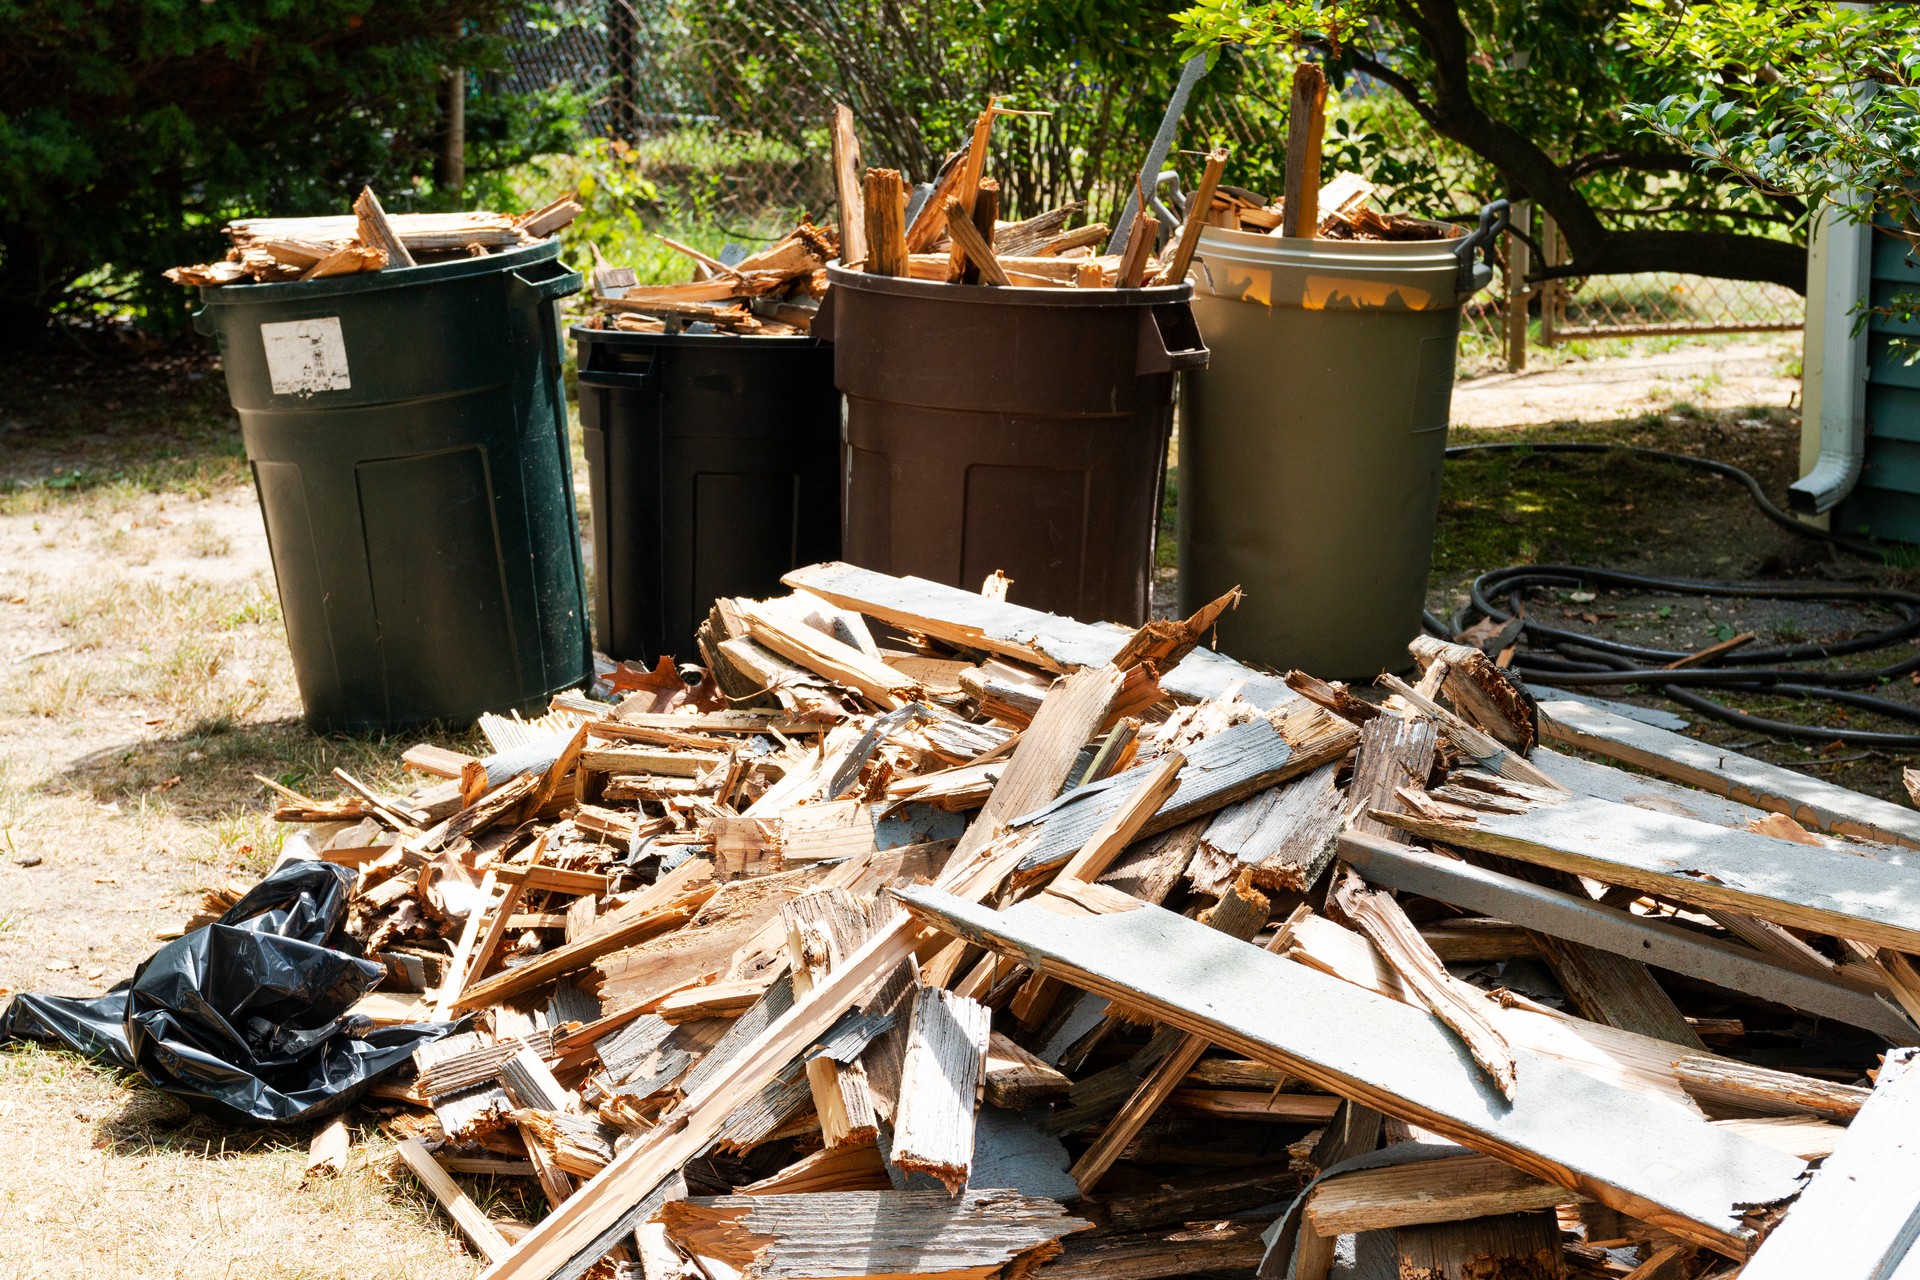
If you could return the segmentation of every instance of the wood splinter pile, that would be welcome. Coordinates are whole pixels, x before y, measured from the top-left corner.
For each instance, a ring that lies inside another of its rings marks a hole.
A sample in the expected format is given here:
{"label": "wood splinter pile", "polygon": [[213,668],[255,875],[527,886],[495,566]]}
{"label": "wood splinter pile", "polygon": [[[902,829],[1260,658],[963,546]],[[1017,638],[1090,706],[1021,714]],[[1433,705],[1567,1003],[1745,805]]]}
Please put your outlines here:
{"label": "wood splinter pile", "polygon": [[593,274],[593,299],[602,312],[589,318],[587,326],[639,332],[676,332],[688,325],[703,322],[722,332],[768,336],[805,335],[827,287],[825,265],[839,253],[838,231],[832,226],[819,227],[803,219],[794,230],[773,244],[730,265],[665,236],[658,237],[665,245],[691,259],[696,276],[685,283],[641,285],[634,269],[599,262]]}
{"label": "wood splinter pile", "polygon": [[164,273],[167,279],[182,286],[211,286],[323,279],[463,257],[481,256],[536,243],[557,233],[581,213],[582,206],[571,194],[518,217],[491,212],[387,214],[370,186],[355,199],[351,215],[241,219],[223,228],[232,246],[221,262],[172,268]]}
{"label": "wood splinter pile", "polygon": [[[1131,631],[1039,614],[993,597],[828,563],[789,574],[790,597],[717,602],[700,638],[709,680],[620,672],[621,702],[563,694],[540,722],[489,722],[498,751],[482,759],[415,747],[406,759],[447,779],[404,799],[347,780],[338,802],[293,797],[280,817],[312,823],[321,858],[359,868],[353,931],[392,974],[368,1010],[396,1020],[473,1014],[473,1029],[419,1051],[416,1077],[375,1090],[405,1159],[484,1256],[487,1277],[988,1277],[1066,1280],[1253,1274],[1322,1280],[1342,1253],[1401,1277],[1861,1280],[1894,1275],[1920,1204],[1920,1074],[1910,1069],[1920,1003],[1920,815],[1577,701],[1532,702],[1477,648],[1421,639],[1417,684],[1383,676],[1378,703],[1305,675],[1261,674],[1199,645],[1230,596],[1190,619]],[[537,1225],[492,1221],[455,1178],[529,1178],[552,1206]]]}

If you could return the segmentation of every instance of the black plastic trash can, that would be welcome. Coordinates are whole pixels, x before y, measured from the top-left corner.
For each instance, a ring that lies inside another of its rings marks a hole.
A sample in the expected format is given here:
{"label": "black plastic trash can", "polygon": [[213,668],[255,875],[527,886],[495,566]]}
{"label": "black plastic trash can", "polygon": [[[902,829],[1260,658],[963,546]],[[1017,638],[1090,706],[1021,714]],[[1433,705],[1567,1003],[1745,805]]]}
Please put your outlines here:
{"label": "black plastic trash can", "polygon": [[811,338],[704,334],[658,334],[576,327],[579,397],[591,496],[596,640],[603,651],[622,660],[695,656],[694,633],[717,597],[776,595],[783,574],[804,564],[839,558],[840,544],[839,458],[841,413],[830,346]]}
{"label": "black plastic trash can", "polygon": [[539,708],[553,692],[578,684],[592,671],[583,572],[571,484],[557,299],[578,290],[583,279],[559,262],[557,241],[497,254],[326,280],[204,288],[195,326],[218,341],[261,504],[307,723],[319,731],[380,732],[433,721],[470,722],[483,712]]}

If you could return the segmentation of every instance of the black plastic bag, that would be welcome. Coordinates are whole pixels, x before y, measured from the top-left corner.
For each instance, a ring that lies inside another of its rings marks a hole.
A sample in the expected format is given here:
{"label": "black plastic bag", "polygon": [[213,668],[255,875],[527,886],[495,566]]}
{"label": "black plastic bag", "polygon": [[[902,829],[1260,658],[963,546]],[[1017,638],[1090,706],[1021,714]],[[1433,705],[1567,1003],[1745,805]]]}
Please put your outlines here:
{"label": "black plastic bag", "polygon": [[94,999],[21,994],[0,1017],[0,1040],[17,1037],[60,1042],[90,1057],[137,1072],[157,1087],[223,1119],[243,1123],[286,1124],[307,1120],[350,1106],[376,1077],[408,1060],[415,1048],[458,1030],[458,1023],[429,1023],[379,1028],[347,1011],[383,977],[383,968],[328,943],[354,944],[333,936],[346,916],[348,894],[356,873],[327,862],[289,862],[256,886],[217,922],[166,944],[139,967],[131,980]]}

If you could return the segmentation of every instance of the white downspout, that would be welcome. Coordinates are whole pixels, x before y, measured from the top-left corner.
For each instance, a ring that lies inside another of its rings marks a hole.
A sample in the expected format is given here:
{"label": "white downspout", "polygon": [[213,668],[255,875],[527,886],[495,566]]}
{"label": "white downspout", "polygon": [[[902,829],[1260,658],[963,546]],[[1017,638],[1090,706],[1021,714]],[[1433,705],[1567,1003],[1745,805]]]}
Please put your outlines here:
{"label": "white downspout", "polygon": [[1811,471],[1789,487],[1790,508],[1801,514],[1827,513],[1853,490],[1862,472],[1866,442],[1865,392],[1868,367],[1868,339],[1858,311],[1869,295],[1873,228],[1829,206],[1820,216],[1815,234],[1826,238],[1826,272],[1820,284],[1824,304],[1821,331],[1818,337],[1820,394],[1818,408],[1819,454]]}
{"label": "white downspout", "polygon": [[[1800,515],[1828,513],[1854,489],[1863,471],[1866,442],[1865,398],[1868,367],[1867,319],[1860,313],[1870,297],[1873,228],[1869,219],[1854,219],[1830,204],[1820,212],[1814,234],[1827,236],[1825,277],[1821,283],[1824,306],[1820,347],[1819,452],[1813,469],[1788,488],[1789,507]],[[1862,80],[1847,86],[1856,111],[1877,92],[1875,84]],[[1848,188],[1841,203],[1850,207],[1872,194]],[[1849,2],[1842,7],[1859,10],[1868,6]]]}

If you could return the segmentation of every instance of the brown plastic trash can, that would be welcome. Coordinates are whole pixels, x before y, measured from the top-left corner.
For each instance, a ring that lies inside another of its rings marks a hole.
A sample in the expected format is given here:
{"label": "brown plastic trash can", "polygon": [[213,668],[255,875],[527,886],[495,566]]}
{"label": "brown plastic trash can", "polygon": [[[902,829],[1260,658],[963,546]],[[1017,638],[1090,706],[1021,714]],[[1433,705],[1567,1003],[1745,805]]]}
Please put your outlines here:
{"label": "brown plastic trash can", "polygon": [[1121,290],[964,286],[869,275],[832,266],[830,289],[813,331],[835,343],[835,381],[846,397],[844,558],[866,568],[976,590],[995,569],[1010,576],[1012,602],[1074,617],[1138,624],[1149,616],[1155,530],[1178,371],[1203,367],[1209,356],[1192,317],[1190,285]]}

